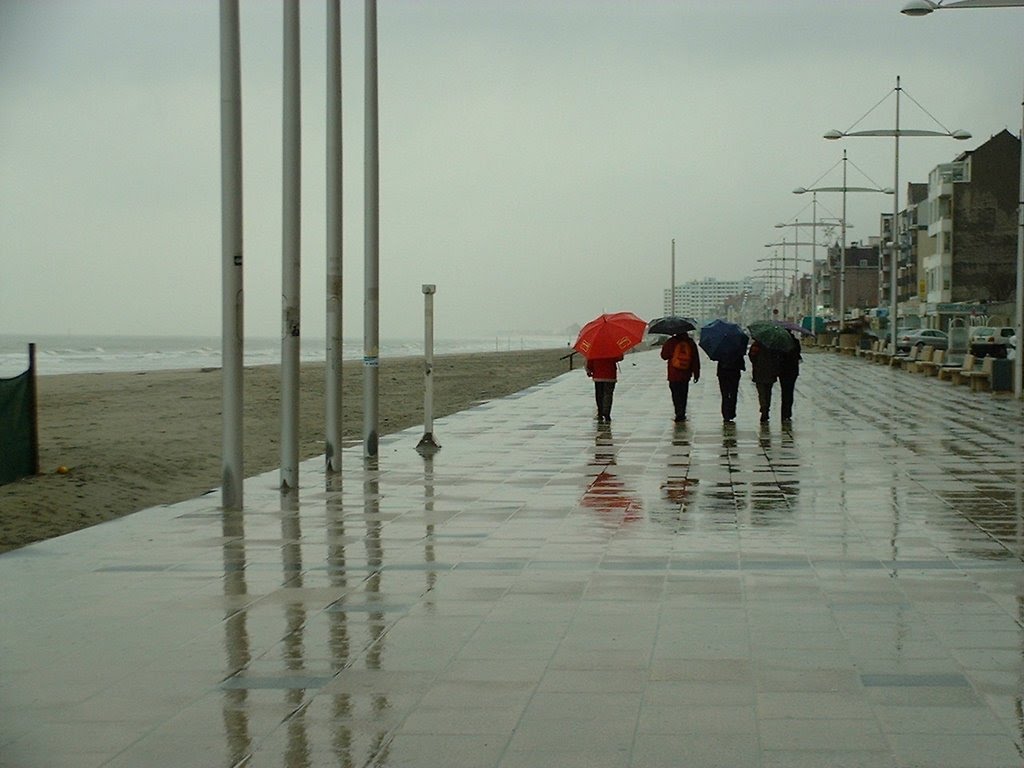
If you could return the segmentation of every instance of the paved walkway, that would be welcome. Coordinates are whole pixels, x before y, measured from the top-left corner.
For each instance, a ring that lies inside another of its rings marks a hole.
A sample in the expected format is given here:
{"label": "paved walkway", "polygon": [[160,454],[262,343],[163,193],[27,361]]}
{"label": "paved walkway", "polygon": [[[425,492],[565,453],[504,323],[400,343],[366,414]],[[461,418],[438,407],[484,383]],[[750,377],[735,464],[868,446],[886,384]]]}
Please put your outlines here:
{"label": "paved walkway", "polygon": [[305,463],[299,501],[281,503],[274,473],[247,480],[245,513],[222,515],[218,492],[0,555],[0,766],[164,766],[362,766],[432,768],[704,768],[942,767],[1019,768],[1024,762],[1024,532],[1021,410],[1009,399],[826,353],[807,353],[792,428],[758,425],[753,386],[744,380],[737,424],[722,425],[713,370],[692,390],[689,422],[675,426],[661,360],[647,352],[626,357],[609,428],[594,422],[592,386],[581,371],[434,423],[442,449],[431,461],[414,452],[421,428],[381,440],[379,470],[364,467],[358,448],[346,453],[342,488],[325,492],[320,460]]}

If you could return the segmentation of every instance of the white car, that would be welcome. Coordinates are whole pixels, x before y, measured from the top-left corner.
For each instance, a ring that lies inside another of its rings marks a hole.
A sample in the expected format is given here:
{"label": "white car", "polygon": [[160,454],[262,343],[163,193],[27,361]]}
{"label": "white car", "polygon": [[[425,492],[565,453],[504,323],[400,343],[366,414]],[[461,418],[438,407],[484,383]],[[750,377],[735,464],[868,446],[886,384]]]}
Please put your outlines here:
{"label": "white car", "polygon": [[968,352],[977,357],[989,356],[1003,358],[1007,357],[1010,338],[1014,336],[1014,327],[983,326],[971,328],[968,340]]}

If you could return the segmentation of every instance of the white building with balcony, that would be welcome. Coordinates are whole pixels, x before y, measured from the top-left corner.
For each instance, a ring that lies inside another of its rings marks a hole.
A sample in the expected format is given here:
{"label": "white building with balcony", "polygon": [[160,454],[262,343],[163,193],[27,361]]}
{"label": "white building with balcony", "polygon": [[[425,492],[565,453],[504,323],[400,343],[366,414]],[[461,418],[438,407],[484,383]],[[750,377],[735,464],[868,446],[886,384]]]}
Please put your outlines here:
{"label": "white building with balcony", "polygon": [[[706,278],[675,286],[675,299],[674,314],[694,318],[702,323],[718,317],[727,299],[742,295],[762,297],[764,292],[763,282],[752,277],[746,277],[739,280],[721,280],[714,278]],[[672,292],[668,289],[664,289],[664,315],[673,314]]]}

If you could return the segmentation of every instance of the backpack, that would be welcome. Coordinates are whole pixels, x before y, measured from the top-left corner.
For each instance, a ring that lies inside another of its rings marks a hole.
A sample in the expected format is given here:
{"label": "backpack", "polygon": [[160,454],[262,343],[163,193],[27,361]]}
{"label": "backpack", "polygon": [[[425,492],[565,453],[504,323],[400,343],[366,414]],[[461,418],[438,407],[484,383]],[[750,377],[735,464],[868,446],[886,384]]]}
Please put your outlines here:
{"label": "backpack", "polygon": [[683,371],[689,371],[691,367],[691,354],[692,356],[691,344],[686,340],[681,340],[674,348],[670,361],[670,367],[676,370]]}

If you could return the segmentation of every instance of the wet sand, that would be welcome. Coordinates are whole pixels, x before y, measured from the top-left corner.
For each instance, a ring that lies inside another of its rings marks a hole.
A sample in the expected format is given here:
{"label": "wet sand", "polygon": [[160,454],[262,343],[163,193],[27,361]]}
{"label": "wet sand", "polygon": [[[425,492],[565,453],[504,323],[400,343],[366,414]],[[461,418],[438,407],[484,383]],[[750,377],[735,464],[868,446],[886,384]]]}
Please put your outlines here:
{"label": "wet sand", "polygon": [[[196,497],[221,485],[221,375],[219,369],[47,376],[38,377],[40,475],[0,487],[0,553],[151,507]],[[439,418],[482,401],[509,395],[568,371],[567,349],[554,349],[437,356],[434,367],[434,417]],[[276,365],[245,369],[244,470],[248,477],[280,467],[280,371]],[[423,359],[413,356],[380,361],[380,434],[385,435],[423,423]],[[306,364],[301,369],[300,424],[300,458],[306,459],[324,454],[324,411],[325,363]],[[362,440],[362,361],[350,361],[343,368],[343,434],[346,442]]]}

